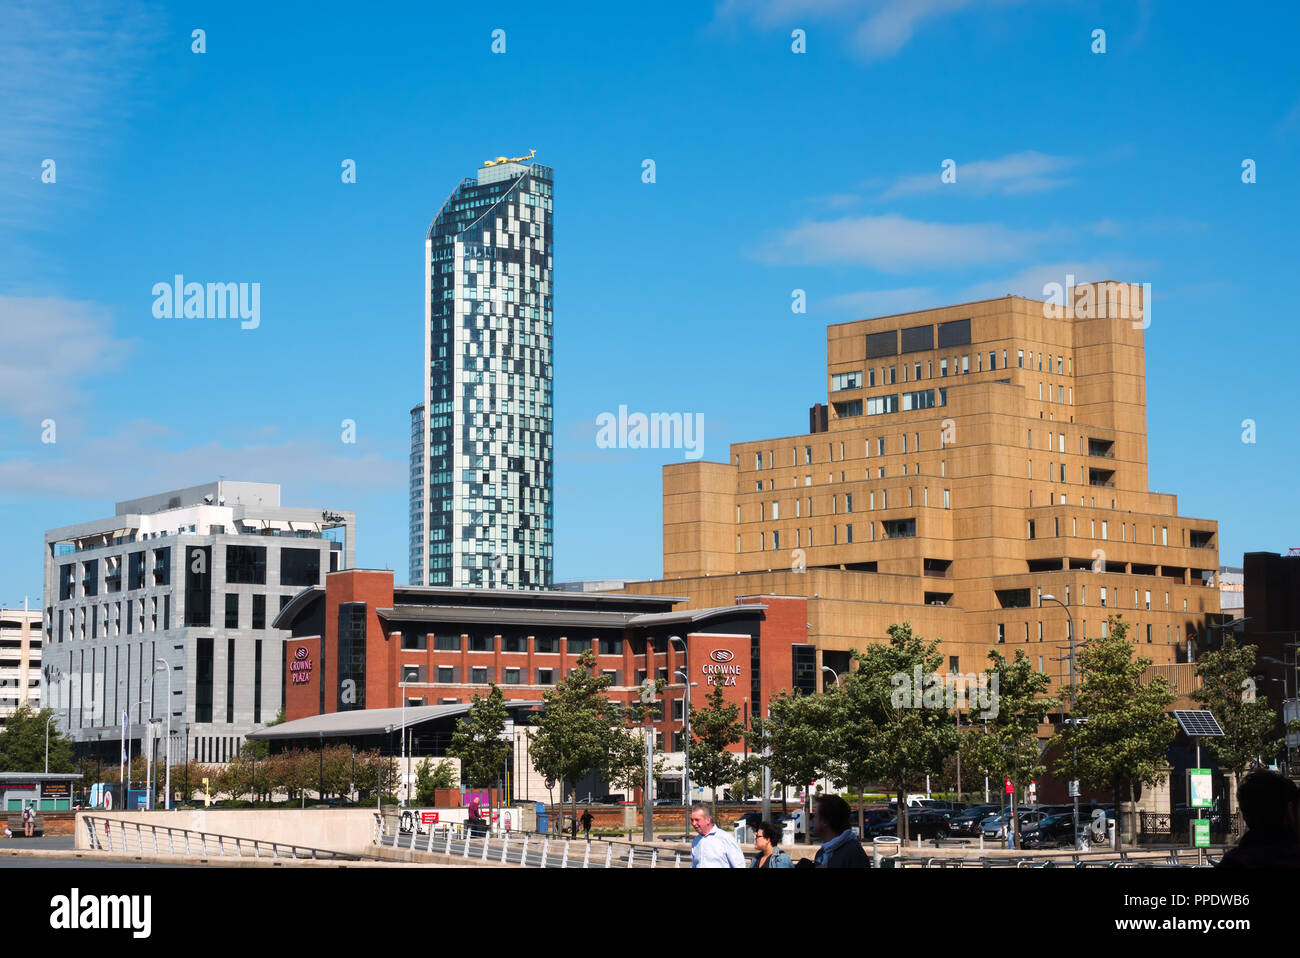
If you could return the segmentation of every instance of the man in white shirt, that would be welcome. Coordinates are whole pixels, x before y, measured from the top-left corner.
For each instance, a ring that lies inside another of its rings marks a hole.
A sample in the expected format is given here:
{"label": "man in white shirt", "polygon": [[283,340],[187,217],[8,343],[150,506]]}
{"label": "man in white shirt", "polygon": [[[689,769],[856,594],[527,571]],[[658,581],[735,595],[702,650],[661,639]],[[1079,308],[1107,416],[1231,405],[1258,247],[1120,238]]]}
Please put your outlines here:
{"label": "man in white shirt", "polygon": [[709,807],[698,802],[692,808],[690,816],[691,824],[698,836],[692,841],[691,868],[746,868],[745,859],[739,845],[731,834],[715,827]]}

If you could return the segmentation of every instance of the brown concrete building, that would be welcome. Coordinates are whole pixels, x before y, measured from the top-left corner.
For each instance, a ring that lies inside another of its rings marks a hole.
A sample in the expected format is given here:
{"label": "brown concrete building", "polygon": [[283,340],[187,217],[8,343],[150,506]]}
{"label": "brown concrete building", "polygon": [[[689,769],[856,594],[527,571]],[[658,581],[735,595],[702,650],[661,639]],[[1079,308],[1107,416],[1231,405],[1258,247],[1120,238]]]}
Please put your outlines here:
{"label": "brown concrete building", "polygon": [[1123,614],[1140,651],[1159,665],[1187,660],[1187,643],[1219,609],[1217,522],[1179,515],[1175,495],[1148,490],[1142,288],[1101,282],[1065,290],[1066,307],[1013,296],[830,326],[827,330],[827,403],[813,407],[809,433],[733,444],[729,462],[688,462],[665,466],[663,491],[664,580],[626,585],[631,593],[690,596],[688,607],[725,606],[741,595],[807,595],[810,639],[818,649],[818,666],[846,667],[850,648],[886,639],[889,624],[906,620],[926,638],[940,637],[952,671],[977,672],[995,647],[1010,657],[1018,647],[1058,682],[1067,635],[1066,611],[1041,599],[1050,594],[1068,605],[1079,638],[1101,634],[1108,614]]}

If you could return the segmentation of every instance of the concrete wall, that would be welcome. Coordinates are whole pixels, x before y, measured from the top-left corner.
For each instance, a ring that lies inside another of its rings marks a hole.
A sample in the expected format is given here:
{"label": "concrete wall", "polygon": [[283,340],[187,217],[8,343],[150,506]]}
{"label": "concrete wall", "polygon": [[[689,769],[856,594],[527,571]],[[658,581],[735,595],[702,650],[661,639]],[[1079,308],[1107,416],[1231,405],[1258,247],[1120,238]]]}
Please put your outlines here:
{"label": "concrete wall", "polygon": [[76,834],[76,848],[89,848],[85,825],[81,820],[86,814],[126,823],[128,831],[137,823],[200,831],[235,837],[266,840],[336,851],[355,852],[368,851],[373,841],[374,809],[312,809],[240,810],[202,809],[144,812],[107,812],[79,813]]}

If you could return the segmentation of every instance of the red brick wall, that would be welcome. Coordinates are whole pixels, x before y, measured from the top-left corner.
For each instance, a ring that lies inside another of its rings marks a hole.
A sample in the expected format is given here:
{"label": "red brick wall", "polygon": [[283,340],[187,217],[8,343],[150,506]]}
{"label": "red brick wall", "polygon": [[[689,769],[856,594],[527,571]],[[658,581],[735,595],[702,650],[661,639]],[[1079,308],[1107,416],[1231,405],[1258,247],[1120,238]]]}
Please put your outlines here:
{"label": "red brick wall", "polygon": [[806,597],[743,596],[738,598],[737,604],[765,604],[767,609],[761,633],[761,693],[765,704],[775,693],[793,688],[791,645],[808,643],[807,621],[808,610]]}

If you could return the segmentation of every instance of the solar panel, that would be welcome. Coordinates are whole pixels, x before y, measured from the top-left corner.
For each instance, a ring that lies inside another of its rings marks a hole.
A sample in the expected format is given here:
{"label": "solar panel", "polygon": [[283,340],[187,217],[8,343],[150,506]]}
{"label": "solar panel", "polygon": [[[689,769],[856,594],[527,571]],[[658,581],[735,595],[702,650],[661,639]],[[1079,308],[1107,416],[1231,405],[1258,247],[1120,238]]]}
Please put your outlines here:
{"label": "solar panel", "polygon": [[1225,734],[1216,719],[1209,710],[1175,710],[1174,714],[1184,732],[1190,736],[1200,736],[1204,737],[1221,736]]}

